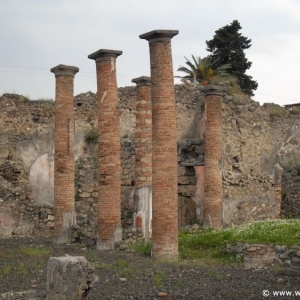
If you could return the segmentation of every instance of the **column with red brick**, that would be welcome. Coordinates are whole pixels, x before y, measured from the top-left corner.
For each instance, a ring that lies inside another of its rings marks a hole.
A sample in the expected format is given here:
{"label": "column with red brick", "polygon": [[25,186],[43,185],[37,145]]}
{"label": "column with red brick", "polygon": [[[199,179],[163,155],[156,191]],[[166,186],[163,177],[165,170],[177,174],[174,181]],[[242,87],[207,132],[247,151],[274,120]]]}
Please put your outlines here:
{"label": "column with red brick", "polygon": [[123,51],[101,49],[87,57],[96,61],[97,80],[98,122],[98,192],[98,231],[97,250],[103,250],[114,249],[116,244],[122,240],[121,211],[121,179],[120,146],[119,109],[118,108],[118,92],[116,76],[116,59]]}
{"label": "column with red brick", "polygon": [[226,89],[225,87],[215,86],[212,85],[202,88],[202,91],[205,95],[206,104],[205,109],[205,158],[204,181],[204,226],[209,227],[218,228],[222,227],[222,196],[223,192],[222,183],[222,104]]}
{"label": "column with red brick", "polygon": [[145,241],[148,241],[152,236],[152,229],[151,225],[152,217],[152,115],[151,92],[151,77],[142,76],[131,80],[137,85],[136,118],[135,141],[135,187],[134,224],[136,228],[141,228],[143,232]]}
{"label": "column with red brick", "polygon": [[152,103],[152,208],[153,212],[152,227],[152,254],[153,258],[175,260],[178,258],[178,206],[177,183],[177,148],[176,115],[174,81],[171,44],[171,39],[178,34],[178,30],[156,30],[140,35],[140,39],[146,39],[149,43],[150,51]]}
{"label": "column with red brick", "polygon": [[54,180],[54,218],[55,223],[54,227],[56,243],[71,243],[71,227],[76,222],[75,215],[75,208],[74,195],[75,191],[74,186],[75,170],[74,147],[74,111],[73,88],[74,75],[80,70],[76,67],[63,65],[58,65],[50,70],[55,74],[56,80],[55,113],[55,137]]}

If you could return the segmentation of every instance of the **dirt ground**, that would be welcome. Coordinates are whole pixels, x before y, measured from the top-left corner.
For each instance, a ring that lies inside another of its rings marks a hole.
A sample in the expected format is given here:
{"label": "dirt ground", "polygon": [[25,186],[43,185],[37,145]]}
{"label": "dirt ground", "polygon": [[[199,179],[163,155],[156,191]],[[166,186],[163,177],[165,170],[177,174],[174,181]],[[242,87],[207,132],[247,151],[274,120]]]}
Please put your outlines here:
{"label": "dirt ground", "polygon": [[[61,245],[54,245],[51,238],[12,238],[0,240],[0,293],[12,291],[16,292],[30,290],[46,290],[46,272],[48,257],[53,256],[63,256],[68,255],[85,256],[94,266],[99,279],[90,294],[88,299],[161,299],[158,294],[162,292],[161,296],[168,294],[166,299],[232,299],[236,300],[247,299],[300,299],[300,278],[283,276],[278,268],[271,268],[255,270],[245,270],[242,264],[226,266],[190,260],[180,260],[176,263],[160,262],[132,251],[97,251],[93,248],[88,248],[81,244]],[[278,291],[293,292],[292,296],[274,295]],[[268,290],[270,296],[266,296]],[[299,296],[295,295],[298,290]]]}

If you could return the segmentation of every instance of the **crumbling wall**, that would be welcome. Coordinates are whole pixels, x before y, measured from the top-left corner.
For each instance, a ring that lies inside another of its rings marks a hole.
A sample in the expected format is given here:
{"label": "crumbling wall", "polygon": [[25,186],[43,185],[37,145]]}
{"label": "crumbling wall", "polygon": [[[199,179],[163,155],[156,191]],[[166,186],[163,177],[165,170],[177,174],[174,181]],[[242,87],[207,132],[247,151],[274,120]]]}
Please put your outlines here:
{"label": "crumbling wall", "polygon": [[[54,101],[30,101],[25,97],[13,94],[4,94],[0,99],[2,107],[0,115],[0,236],[22,235],[52,230],[54,225],[53,206],[54,201],[53,186],[53,171],[54,163],[53,158],[54,136]],[[95,169],[97,165],[96,133],[97,123],[97,106],[96,95],[90,91],[86,93],[77,95],[74,99],[75,121],[75,131],[76,189],[75,196],[78,226],[74,233],[74,239],[80,239],[85,238],[93,240],[97,205],[97,175]],[[120,135],[121,139],[122,185],[122,215],[124,227],[130,226],[132,222],[133,189],[135,184],[134,171],[134,147],[136,103],[136,87],[131,87],[119,88],[119,107],[121,128]],[[199,93],[197,89],[186,86],[176,86],[176,99],[178,134],[179,139],[187,132],[194,115]],[[180,193],[185,197],[180,206],[185,215],[192,215],[192,188],[188,187]],[[184,223],[193,221],[191,217],[183,217]],[[192,157],[193,147],[186,151]],[[186,156],[179,159],[179,163],[186,160]]]}
{"label": "crumbling wall", "polygon": [[274,218],[276,215],[276,186],[275,171],[274,148],[269,119],[268,115],[264,108],[246,96],[240,96],[239,99],[227,99],[223,105],[223,157],[222,161],[223,191],[223,221],[225,226],[236,225],[266,218]]}
{"label": "crumbling wall", "polygon": [[289,106],[288,109],[283,108],[276,105],[267,105],[266,108],[270,118],[270,122],[272,130],[271,133],[274,145],[275,162],[279,162],[283,169],[282,182],[282,190],[281,194],[282,196],[281,215],[288,217],[300,217],[300,181],[299,177],[300,173],[300,120],[299,116],[300,112],[299,107],[295,106]]}
{"label": "crumbling wall", "polygon": [[[279,171],[278,166],[283,168],[282,193],[282,215],[291,216],[300,216],[299,184],[300,168],[300,121],[298,107],[286,109],[269,103],[262,106],[246,97],[227,96],[223,104],[223,208],[225,225],[239,224],[274,216],[280,188]],[[30,101],[21,95],[5,94],[0,98],[2,108],[0,115],[0,235],[27,234],[45,230],[53,229],[53,157],[54,101]],[[203,177],[205,124],[204,99],[198,87],[193,86],[175,85],[176,97],[178,144],[178,170],[179,222],[180,226],[194,223],[201,215],[202,196],[201,187],[196,186],[196,172]],[[96,139],[97,115],[96,95],[91,92],[77,95],[74,99],[74,106],[76,119],[75,142],[76,176],[76,191],[75,196],[79,230],[74,232],[74,239],[93,239],[97,205]],[[123,226],[128,228],[132,223],[133,190],[135,185],[134,170],[134,138],[135,134],[136,94],[135,87],[119,88],[119,104],[121,128],[122,194],[122,212]],[[204,178],[197,179],[201,183]]]}

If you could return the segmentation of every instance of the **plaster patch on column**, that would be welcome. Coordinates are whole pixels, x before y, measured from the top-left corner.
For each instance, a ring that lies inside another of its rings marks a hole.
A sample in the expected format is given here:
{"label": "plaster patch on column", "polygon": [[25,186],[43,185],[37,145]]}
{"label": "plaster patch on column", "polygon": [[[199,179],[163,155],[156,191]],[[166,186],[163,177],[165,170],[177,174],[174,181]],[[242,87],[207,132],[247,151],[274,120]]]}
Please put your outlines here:
{"label": "plaster patch on column", "polygon": [[115,69],[115,63],[114,58],[111,58],[111,71],[112,73]]}
{"label": "plaster patch on column", "polygon": [[107,92],[108,91],[105,91],[102,96],[101,98],[101,102],[102,104],[105,98],[106,98]]}
{"label": "plaster patch on column", "polygon": [[99,237],[99,235],[97,235],[97,246],[96,244],[97,250],[113,250],[116,248],[116,244],[119,244],[122,240],[122,225],[120,224],[118,224],[115,229],[115,231],[112,237],[109,239],[105,241],[101,241]]}
{"label": "plaster patch on column", "polygon": [[74,211],[72,212],[63,212],[63,216],[62,217],[63,219],[62,224],[62,228],[58,235],[55,239],[55,243],[57,244],[70,243],[71,241],[71,230],[73,225],[76,225],[76,212]]}

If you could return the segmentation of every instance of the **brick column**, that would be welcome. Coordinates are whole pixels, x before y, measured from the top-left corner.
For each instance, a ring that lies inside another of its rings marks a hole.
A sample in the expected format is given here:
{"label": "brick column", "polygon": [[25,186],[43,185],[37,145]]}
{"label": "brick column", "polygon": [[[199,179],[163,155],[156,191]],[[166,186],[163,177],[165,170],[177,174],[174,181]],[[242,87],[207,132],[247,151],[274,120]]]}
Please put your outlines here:
{"label": "brick column", "polygon": [[132,79],[132,82],[137,83],[136,120],[135,143],[135,179],[136,185],[135,185],[134,208],[134,224],[136,228],[141,228],[143,232],[145,241],[148,241],[152,236],[152,228],[151,224],[152,218],[152,114],[151,91],[151,78],[143,76],[138,78]]}
{"label": "brick column", "polygon": [[204,181],[204,226],[209,227],[218,228],[222,227],[222,107],[223,99],[226,89],[225,87],[215,86],[212,85],[202,88],[202,92],[204,92],[206,101],[205,114],[205,158]]}
{"label": "brick column", "polygon": [[152,254],[153,258],[175,260],[178,258],[178,205],[177,182],[177,141],[176,118],[175,96],[171,44],[171,39],[178,34],[178,30],[156,30],[140,35],[140,38],[149,41],[151,69],[152,119],[152,188],[153,196],[152,207],[153,211],[152,232]]}
{"label": "brick column", "polygon": [[54,243],[71,243],[71,227],[76,222],[75,217],[75,208],[74,195],[75,191],[74,186],[75,171],[74,148],[74,111],[73,88],[74,75],[80,70],[76,67],[63,65],[58,65],[50,70],[55,74],[56,80],[55,113],[55,148],[54,171],[54,211],[55,223],[54,228],[55,236]]}
{"label": "brick column", "polygon": [[97,89],[98,111],[98,185],[99,192],[98,201],[98,231],[97,250],[103,250],[114,249],[116,243],[119,243],[122,239],[121,214],[121,174],[120,151],[120,134],[119,123],[118,96],[118,92],[116,76],[116,58],[123,53],[121,51],[102,49],[88,56],[88,58],[95,60],[97,73]]}

